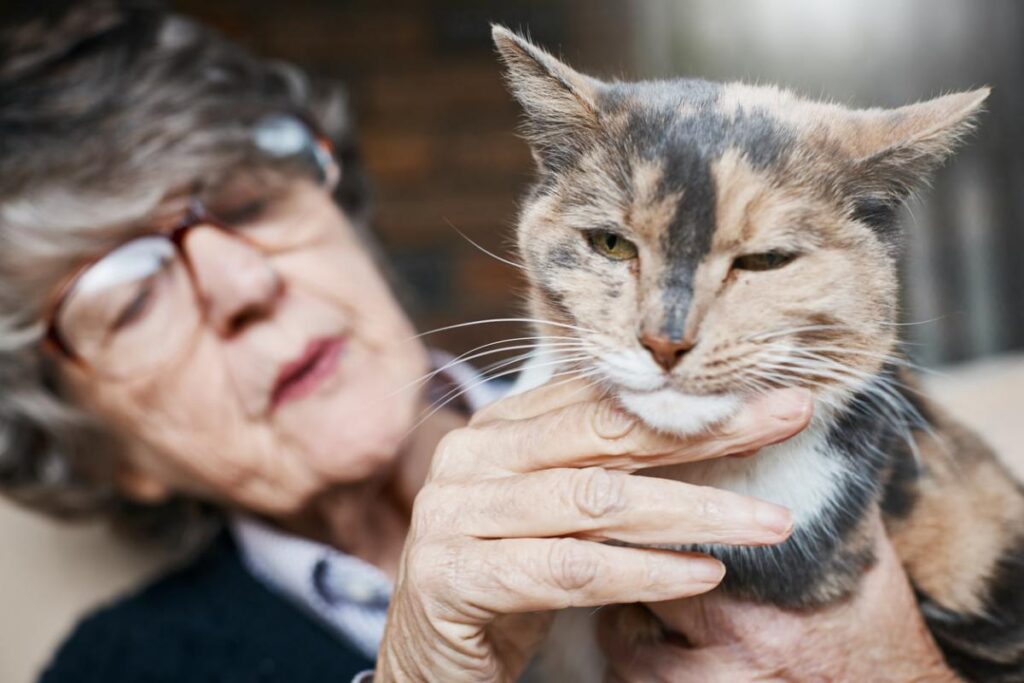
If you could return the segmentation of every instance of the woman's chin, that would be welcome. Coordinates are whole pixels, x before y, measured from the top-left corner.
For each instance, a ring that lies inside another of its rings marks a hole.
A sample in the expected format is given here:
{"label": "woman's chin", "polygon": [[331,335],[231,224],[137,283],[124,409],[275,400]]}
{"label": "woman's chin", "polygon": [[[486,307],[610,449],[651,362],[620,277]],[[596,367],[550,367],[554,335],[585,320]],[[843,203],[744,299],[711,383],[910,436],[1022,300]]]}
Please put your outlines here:
{"label": "woman's chin", "polygon": [[377,354],[374,347],[354,339],[335,373],[314,392],[279,407],[272,419],[272,428],[295,456],[307,459],[310,469],[317,475],[336,483],[353,482],[385,471],[393,466],[402,446],[420,419],[421,391],[415,381],[425,371],[426,361],[406,349],[395,349],[393,354]]}
{"label": "woman's chin", "polygon": [[296,456],[306,458],[311,469],[338,482],[359,480],[390,467],[398,456],[402,443],[414,425],[415,405],[412,401],[403,401],[398,399],[388,402],[336,400],[311,400],[276,421],[275,430]]}

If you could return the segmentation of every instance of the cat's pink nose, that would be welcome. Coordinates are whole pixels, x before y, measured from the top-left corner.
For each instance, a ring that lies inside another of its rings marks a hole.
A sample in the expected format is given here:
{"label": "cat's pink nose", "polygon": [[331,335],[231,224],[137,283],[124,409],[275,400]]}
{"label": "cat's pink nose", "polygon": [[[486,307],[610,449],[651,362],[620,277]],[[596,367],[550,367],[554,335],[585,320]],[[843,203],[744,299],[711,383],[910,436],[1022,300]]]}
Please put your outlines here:
{"label": "cat's pink nose", "polygon": [[642,335],[638,338],[642,346],[647,349],[653,358],[666,372],[670,372],[679,362],[688,351],[693,348],[694,343],[687,339],[673,340],[665,336]]}

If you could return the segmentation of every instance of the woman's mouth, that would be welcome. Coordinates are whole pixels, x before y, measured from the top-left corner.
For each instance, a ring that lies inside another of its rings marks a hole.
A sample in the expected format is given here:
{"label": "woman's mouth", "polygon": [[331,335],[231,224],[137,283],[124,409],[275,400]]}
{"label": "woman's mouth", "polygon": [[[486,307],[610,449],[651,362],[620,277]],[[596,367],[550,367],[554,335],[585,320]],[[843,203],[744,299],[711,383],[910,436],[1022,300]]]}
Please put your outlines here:
{"label": "woman's mouth", "polygon": [[282,365],[271,393],[270,402],[270,412],[274,412],[285,403],[303,398],[316,390],[324,380],[334,373],[346,341],[345,337],[337,336],[312,340],[299,357]]}

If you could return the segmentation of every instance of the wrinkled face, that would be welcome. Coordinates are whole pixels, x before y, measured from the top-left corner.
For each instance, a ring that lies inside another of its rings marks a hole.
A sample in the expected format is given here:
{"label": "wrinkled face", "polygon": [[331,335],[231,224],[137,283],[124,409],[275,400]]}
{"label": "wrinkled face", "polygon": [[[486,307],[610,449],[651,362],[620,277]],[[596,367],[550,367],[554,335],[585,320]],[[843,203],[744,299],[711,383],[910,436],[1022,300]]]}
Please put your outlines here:
{"label": "wrinkled face", "polygon": [[532,316],[552,322],[542,333],[577,339],[583,346],[564,346],[590,373],[613,386],[625,405],[654,426],[686,433],[729,415],[744,395],[786,385],[812,388],[825,406],[838,404],[877,373],[893,349],[897,299],[895,211],[912,184],[943,156],[957,130],[976,108],[985,94],[956,95],[900,110],[859,112],[801,100],[775,89],[692,81],[608,85],[578,74],[521,39],[498,28],[495,39],[509,69],[510,85],[527,112],[526,134],[533,144],[542,177],[524,207],[518,233],[519,249],[531,279]]}
{"label": "wrinkled face", "polygon": [[[262,513],[277,514],[299,510],[315,495],[338,484],[357,483],[389,470],[419,406],[417,391],[399,391],[426,371],[426,354],[357,233],[324,189],[298,182],[287,192],[286,211],[272,213],[251,232],[274,230],[270,221],[286,218],[316,240],[272,254],[229,233],[200,224],[190,232],[185,244],[199,298],[189,300],[195,309],[177,313],[182,326],[197,315],[203,319],[186,349],[155,370],[113,380],[68,363],[65,374],[83,403],[116,429],[130,447],[129,493],[155,499],[175,490]],[[119,324],[117,335],[143,329],[159,310],[151,302]]]}

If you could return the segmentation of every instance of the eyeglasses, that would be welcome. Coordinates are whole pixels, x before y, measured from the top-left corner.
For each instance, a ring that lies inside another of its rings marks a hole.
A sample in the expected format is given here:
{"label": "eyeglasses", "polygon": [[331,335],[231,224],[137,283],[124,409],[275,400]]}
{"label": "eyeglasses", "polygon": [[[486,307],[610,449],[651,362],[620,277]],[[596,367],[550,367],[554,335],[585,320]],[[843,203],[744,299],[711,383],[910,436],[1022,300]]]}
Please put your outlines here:
{"label": "eyeglasses", "polygon": [[150,373],[184,353],[197,337],[205,316],[194,272],[185,249],[186,236],[199,225],[219,230],[270,255],[314,245],[324,234],[323,221],[309,217],[308,191],[331,192],[341,177],[328,140],[315,134],[307,124],[290,115],[275,115],[262,120],[252,129],[257,159],[217,182],[189,192],[183,209],[173,213],[170,219],[148,227],[141,236],[135,237],[83,266],[58,291],[46,317],[46,345],[103,377],[122,378]]}

